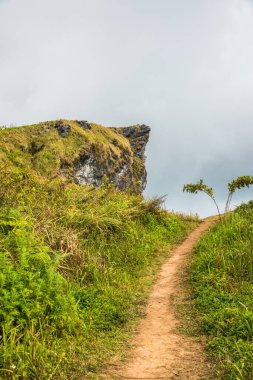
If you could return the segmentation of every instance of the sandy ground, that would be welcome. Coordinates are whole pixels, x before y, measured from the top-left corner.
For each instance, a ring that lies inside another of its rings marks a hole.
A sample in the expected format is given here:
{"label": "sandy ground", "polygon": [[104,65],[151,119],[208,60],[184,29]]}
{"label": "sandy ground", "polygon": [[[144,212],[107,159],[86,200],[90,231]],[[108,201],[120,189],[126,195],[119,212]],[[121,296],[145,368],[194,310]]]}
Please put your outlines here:
{"label": "sandy ground", "polygon": [[116,369],[108,377],[112,379],[116,378],[121,379],[170,379],[185,380],[208,379],[209,366],[205,357],[201,343],[195,338],[179,331],[180,323],[173,300],[176,297],[180,298],[182,292],[184,292],[184,277],[181,275],[187,270],[192,249],[200,237],[210,226],[213,222],[213,219],[203,221],[196,230],[192,232],[186,240],[174,250],[167,262],[162,266],[156,283],[153,285],[147,307],[146,316],[140,322],[137,333],[132,342],[133,348],[126,363]]}

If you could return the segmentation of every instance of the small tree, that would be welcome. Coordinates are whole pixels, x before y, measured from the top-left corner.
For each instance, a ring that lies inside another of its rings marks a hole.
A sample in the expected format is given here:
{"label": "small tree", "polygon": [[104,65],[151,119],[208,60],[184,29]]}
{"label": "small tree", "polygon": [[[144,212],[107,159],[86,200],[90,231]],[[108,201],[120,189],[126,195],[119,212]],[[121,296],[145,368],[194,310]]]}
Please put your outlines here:
{"label": "small tree", "polygon": [[[225,210],[225,214],[228,213],[231,203],[232,198],[234,193],[237,189],[241,189],[247,187],[248,189],[250,185],[253,185],[253,176],[241,176],[227,184],[228,190],[229,191],[228,196],[226,203]],[[219,217],[221,220],[221,216],[219,208],[215,198],[214,195],[213,189],[205,184],[204,183],[202,179],[200,181],[195,184],[188,184],[184,185],[183,189],[184,193],[185,191],[189,193],[195,194],[199,192],[203,192],[209,196],[211,198],[215,205],[217,209]]]}
{"label": "small tree", "polygon": [[229,192],[227,201],[226,203],[225,212],[226,214],[229,210],[232,198],[234,193],[237,189],[241,189],[246,187],[249,188],[251,184],[252,186],[253,184],[253,176],[241,176],[236,179],[228,183],[228,188]]}
{"label": "small tree", "polygon": [[199,179],[201,180],[195,184],[188,184],[184,185],[183,190],[185,192],[196,194],[199,192],[203,192],[209,196],[211,198],[215,205],[218,212],[219,217],[221,220],[221,216],[219,208],[215,198],[214,195],[213,189],[205,184],[204,185],[203,179]]}

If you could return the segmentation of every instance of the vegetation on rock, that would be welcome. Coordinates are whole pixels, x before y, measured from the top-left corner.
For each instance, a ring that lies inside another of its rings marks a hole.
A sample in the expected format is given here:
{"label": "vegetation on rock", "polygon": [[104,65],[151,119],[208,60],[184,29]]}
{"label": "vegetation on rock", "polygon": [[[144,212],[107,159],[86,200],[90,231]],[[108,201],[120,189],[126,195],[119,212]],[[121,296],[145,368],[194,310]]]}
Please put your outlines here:
{"label": "vegetation on rock", "polygon": [[[24,170],[29,170],[38,176],[49,179],[53,179],[60,176],[66,181],[82,184],[101,185],[105,178],[114,183],[117,188],[141,193],[146,183],[146,172],[143,154],[148,140],[149,128],[145,126],[136,126],[124,128],[106,128],[100,125],[79,121],[57,120],[59,121],[45,122],[34,125],[15,128],[8,128],[0,131],[0,168],[7,168],[9,173],[18,168]],[[124,137],[124,131],[130,129],[135,132],[128,137]]]}

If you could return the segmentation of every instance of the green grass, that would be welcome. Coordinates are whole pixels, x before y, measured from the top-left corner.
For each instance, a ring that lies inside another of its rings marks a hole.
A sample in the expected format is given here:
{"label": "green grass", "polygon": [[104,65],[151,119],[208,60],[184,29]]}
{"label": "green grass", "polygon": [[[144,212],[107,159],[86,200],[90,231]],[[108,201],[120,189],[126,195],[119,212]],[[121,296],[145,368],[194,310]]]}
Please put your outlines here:
{"label": "green grass", "polygon": [[215,357],[219,365],[219,375],[221,379],[227,379],[248,380],[253,379],[253,201],[248,204],[240,206],[235,212],[229,214],[223,222],[217,224],[208,234],[203,237],[196,248],[191,270],[192,276],[192,284],[196,301],[196,305],[202,322],[202,332],[209,336],[208,348],[210,353]]}
{"label": "green grass", "polygon": [[195,219],[169,213],[161,210],[159,200],[144,201],[143,196],[117,192],[111,185],[103,185],[100,189],[68,183],[61,178],[51,179],[41,176],[26,166],[16,167],[0,173],[0,363],[0,379],[63,379],[97,378],[113,355],[123,352],[134,320],[140,315],[150,286],[163,255],[161,248],[165,246],[172,246],[180,242],[197,223]]}

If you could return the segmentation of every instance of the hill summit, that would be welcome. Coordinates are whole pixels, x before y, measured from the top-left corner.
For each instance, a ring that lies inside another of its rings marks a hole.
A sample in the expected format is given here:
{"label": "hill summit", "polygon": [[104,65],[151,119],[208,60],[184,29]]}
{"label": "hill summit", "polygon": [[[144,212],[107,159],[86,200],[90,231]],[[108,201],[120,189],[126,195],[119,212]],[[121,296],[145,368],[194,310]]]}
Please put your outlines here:
{"label": "hill summit", "polygon": [[34,172],[38,175],[50,179],[60,176],[67,181],[83,184],[99,186],[105,181],[114,184],[116,188],[122,191],[129,189],[134,192],[140,192],[145,188],[147,173],[145,167],[145,148],[149,138],[150,128],[145,125],[137,125],[119,128],[107,127],[85,121],[79,121],[57,120],[26,126],[4,129],[0,131],[0,165],[7,169],[20,168],[23,172],[27,170]]}

